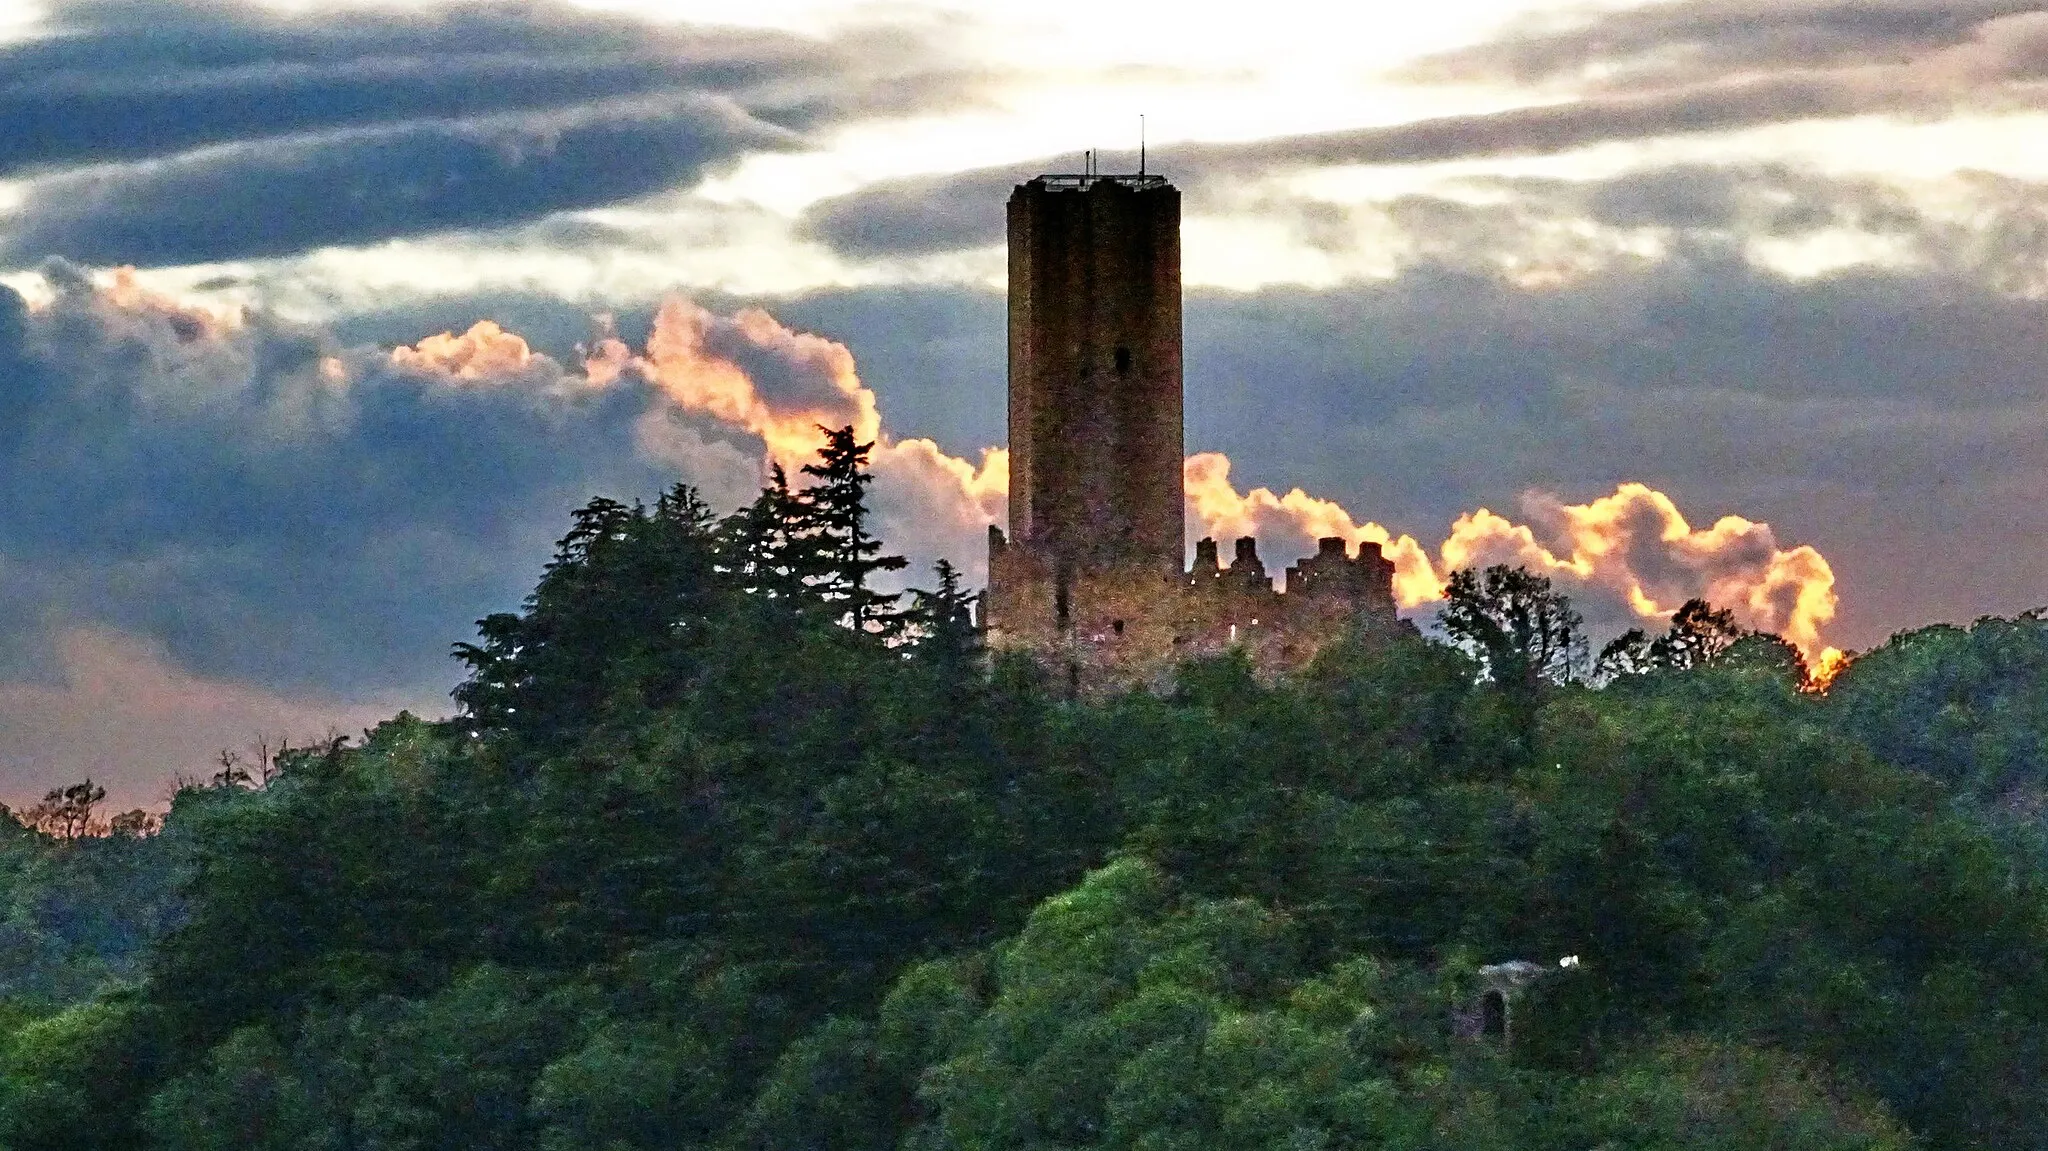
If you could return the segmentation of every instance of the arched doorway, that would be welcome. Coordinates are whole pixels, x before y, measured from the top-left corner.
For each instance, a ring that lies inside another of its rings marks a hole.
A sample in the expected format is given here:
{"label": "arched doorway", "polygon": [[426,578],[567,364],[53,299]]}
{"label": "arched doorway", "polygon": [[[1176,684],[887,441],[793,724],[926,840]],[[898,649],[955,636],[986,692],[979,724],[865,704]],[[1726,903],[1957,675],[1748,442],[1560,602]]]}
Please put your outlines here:
{"label": "arched doorway", "polygon": [[1506,1038],[1508,1021],[1505,995],[1500,990],[1487,990],[1481,1000],[1481,1035],[1487,1037]]}

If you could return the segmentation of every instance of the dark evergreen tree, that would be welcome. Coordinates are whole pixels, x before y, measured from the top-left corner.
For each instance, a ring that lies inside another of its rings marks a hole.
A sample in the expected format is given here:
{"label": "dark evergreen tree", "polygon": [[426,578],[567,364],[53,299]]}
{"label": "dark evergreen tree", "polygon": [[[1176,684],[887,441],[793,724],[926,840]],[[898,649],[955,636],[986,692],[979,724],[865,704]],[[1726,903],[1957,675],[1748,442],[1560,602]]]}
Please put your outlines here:
{"label": "dark evergreen tree", "polygon": [[739,588],[749,594],[796,610],[812,599],[809,578],[818,566],[809,549],[811,515],[803,499],[791,487],[785,470],[779,463],[771,466],[769,480],[753,503],[729,516],[719,527],[719,550],[722,565],[737,581]]}
{"label": "dark evergreen tree", "polygon": [[818,568],[811,578],[813,589],[833,608],[841,622],[857,631],[892,634],[902,627],[906,619],[896,607],[901,594],[877,592],[869,586],[870,578],[879,573],[902,570],[908,563],[902,556],[883,554],[883,542],[872,535],[868,523],[867,490],[874,480],[866,465],[874,442],[859,443],[850,425],[836,430],[820,427],[826,438],[817,463],[804,465],[802,471],[818,481],[798,494],[807,513]]}
{"label": "dark evergreen tree", "polygon": [[654,511],[599,497],[574,513],[574,523],[520,614],[497,613],[478,622],[480,643],[456,643],[455,655],[471,669],[468,679],[451,693],[478,731],[509,731],[538,746],[559,746],[589,728],[613,707],[655,706],[674,696],[688,676],[731,592],[716,565],[717,545],[707,507],[688,485],[678,485],[658,499]]}
{"label": "dark evergreen tree", "polygon": [[933,565],[938,587],[933,590],[914,589],[910,617],[918,633],[917,650],[920,656],[951,682],[979,678],[982,673],[985,654],[982,636],[974,617],[978,594],[966,591],[961,586],[960,573],[948,560],[941,558]]}

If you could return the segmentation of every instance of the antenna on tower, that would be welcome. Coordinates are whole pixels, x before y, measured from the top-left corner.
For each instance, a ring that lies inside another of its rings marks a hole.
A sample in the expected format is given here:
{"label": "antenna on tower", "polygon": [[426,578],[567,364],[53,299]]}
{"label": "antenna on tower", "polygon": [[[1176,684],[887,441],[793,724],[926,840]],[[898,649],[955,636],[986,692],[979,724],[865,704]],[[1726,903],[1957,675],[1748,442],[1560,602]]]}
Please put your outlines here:
{"label": "antenna on tower", "polygon": [[1144,176],[1146,169],[1145,114],[1140,114],[1140,158],[1139,175]]}

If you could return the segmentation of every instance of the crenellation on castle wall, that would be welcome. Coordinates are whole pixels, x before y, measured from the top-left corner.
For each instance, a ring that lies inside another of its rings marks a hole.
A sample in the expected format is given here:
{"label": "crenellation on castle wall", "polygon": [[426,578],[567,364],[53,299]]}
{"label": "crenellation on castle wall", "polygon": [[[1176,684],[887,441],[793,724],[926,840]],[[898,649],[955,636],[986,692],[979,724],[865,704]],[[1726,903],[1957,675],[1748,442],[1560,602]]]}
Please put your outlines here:
{"label": "crenellation on castle wall", "polygon": [[1046,554],[1009,540],[999,528],[990,529],[990,585],[984,616],[993,648],[1036,653],[1077,690],[1091,693],[1131,686],[1169,687],[1173,669],[1184,660],[1242,650],[1261,674],[1274,675],[1304,667],[1326,644],[1353,635],[1385,636],[1402,627],[1391,592],[1392,567],[1375,544],[1365,544],[1351,557],[1341,539],[1320,540],[1318,553],[1287,568],[1287,590],[1276,589],[1250,536],[1238,540],[1232,566],[1219,565],[1215,540],[1199,541],[1194,565],[1175,580],[1144,564],[1062,571]]}

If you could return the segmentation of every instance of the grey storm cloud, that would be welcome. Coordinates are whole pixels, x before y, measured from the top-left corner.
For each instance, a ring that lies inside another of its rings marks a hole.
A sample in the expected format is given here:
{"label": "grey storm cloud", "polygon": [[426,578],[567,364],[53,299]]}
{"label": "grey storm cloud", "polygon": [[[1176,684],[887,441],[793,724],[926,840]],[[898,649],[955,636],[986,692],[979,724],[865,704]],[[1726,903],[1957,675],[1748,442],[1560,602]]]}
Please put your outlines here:
{"label": "grey storm cloud", "polygon": [[799,223],[800,234],[847,255],[863,257],[911,257],[946,251],[973,249],[1002,241],[1005,227],[1004,203],[1013,187],[1039,173],[1054,170],[1059,161],[1050,160],[933,176],[880,181],[807,207]]}
{"label": "grey storm cloud", "polygon": [[517,603],[570,509],[593,493],[652,494],[678,474],[635,451],[637,428],[661,404],[647,386],[583,387],[543,357],[522,374],[485,383],[400,367],[375,349],[340,349],[329,334],[253,316],[240,330],[212,331],[204,317],[165,306],[116,306],[64,265],[52,265],[56,301],[36,310],[0,287],[0,488],[9,494],[0,532],[0,644],[19,676],[46,664],[53,629],[89,625],[149,639],[193,671],[285,689],[364,691],[448,677],[443,654],[478,615]]}
{"label": "grey storm cloud", "polygon": [[278,16],[250,6],[199,0],[131,0],[57,6],[48,35],[0,48],[0,175],[30,178],[26,202],[11,218],[0,218],[0,259],[25,267],[52,253],[93,262],[164,263],[280,254],[311,247],[521,221],[691,184],[709,169],[752,151],[800,147],[807,133],[854,118],[888,116],[971,100],[985,76],[957,66],[941,48],[899,28],[857,28],[824,40],[774,33],[654,25],[547,4],[469,5],[415,12]]}
{"label": "grey storm cloud", "polygon": [[311,248],[498,224],[638,197],[681,183],[745,153],[791,147],[795,136],[756,120],[723,100],[700,97],[639,98],[554,113],[482,120],[418,122],[262,143],[220,146],[146,165],[91,169],[35,182],[0,248],[0,260],[26,265],[51,252],[92,263],[179,264],[289,254]]}

